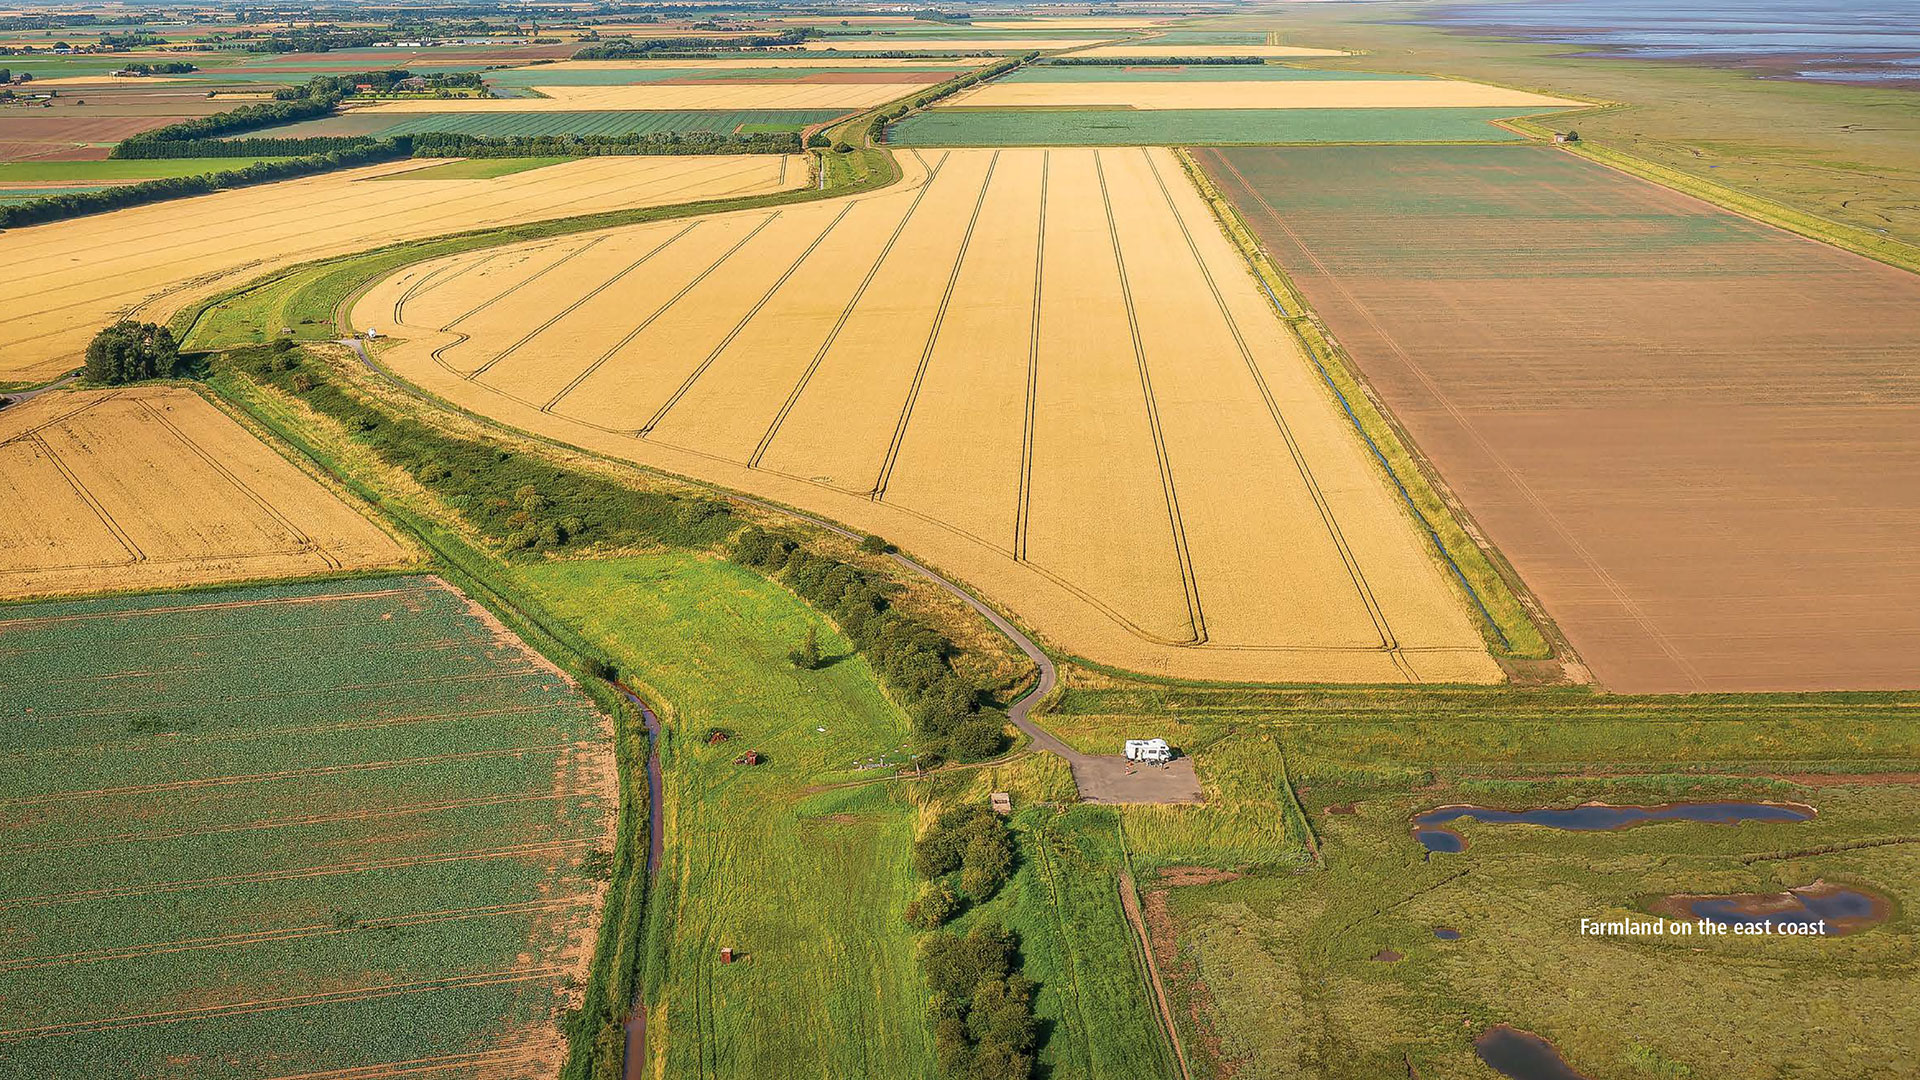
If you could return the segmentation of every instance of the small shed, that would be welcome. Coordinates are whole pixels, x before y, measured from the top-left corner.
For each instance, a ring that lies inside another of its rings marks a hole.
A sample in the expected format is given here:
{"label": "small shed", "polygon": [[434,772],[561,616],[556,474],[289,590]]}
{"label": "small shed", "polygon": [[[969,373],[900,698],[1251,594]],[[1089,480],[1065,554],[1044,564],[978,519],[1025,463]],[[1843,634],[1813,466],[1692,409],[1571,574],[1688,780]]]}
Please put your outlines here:
{"label": "small shed", "polygon": [[732,964],[735,958],[734,949],[729,946],[720,948],[720,962],[724,964]]}
{"label": "small shed", "polygon": [[1570,130],[1565,132],[1555,132],[1552,137],[1552,141],[1557,144],[1567,144],[1579,142],[1580,137],[1577,132]]}
{"label": "small shed", "polygon": [[723,729],[715,728],[709,730],[706,739],[707,745],[716,745],[728,741],[731,737],[730,733]]}
{"label": "small shed", "polygon": [[734,765],[756,766],[762,762],[762,758],[757,750],[749,750],[734,759]]}
{"label": "small shed", "polygon": [[1010,815],[1012,808],[1010,793],[1002,791],[990,793],[990,807],[997,814],[1004,816]]}

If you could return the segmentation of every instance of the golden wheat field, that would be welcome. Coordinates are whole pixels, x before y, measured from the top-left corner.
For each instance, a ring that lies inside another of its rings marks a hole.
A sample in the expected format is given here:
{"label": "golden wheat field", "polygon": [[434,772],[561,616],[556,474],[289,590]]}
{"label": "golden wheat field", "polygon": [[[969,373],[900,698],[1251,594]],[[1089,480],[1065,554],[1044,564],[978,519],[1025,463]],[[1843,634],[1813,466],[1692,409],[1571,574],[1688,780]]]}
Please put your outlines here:
{"label": "golden wheat field", "polygon": [[1485,84],[1447,80],[1355,80],[1319,81],[1175,82],[1114,81],[1110,82],[993,82],[979,85],[940,103],[940,107],[1005,108],[1119,106],[1137,109],[1238,109],[1415,108],[1536,106],[1576,106],[1580,102]]}
{"label": "golden wheat field", "polygon": [[543,97],[434,99],[428,98],[389,101],[353,109],[351,115],[509,113],[610,111],[722,110],[860,108],[882,104],[926,88],[925,81],[782,83],[716,81],[693,83],[642,83],[630,85],[532,86]]}
{"label": "golden wheat field", "polygon": [[162,587],[405,565],[414,556],[386,532],[188,388],[146,387],[126,390],[52,392],[0,412],[0,503],[9,509],[0,518],[0,598]]}
{"label": "golden wheat field", "polygon": [[355,308],[355,321],[393,334],[380,357],[400,375],[453,402],[545,435],[826,514],[900,543],[1011,609],[1062,650],[1125,667],[1181,676],[1326,681],[1495,681],[1499,673],[1437,563],[1169,150],[1018,150],[902,154],[907,182],[867,196],[618,229],[423,262],[373,287]]}
{"label": "golden wheat field", "polygon": [[0,265],[8,266],[10,285],[0,312],[0,382],[43,380],[74,367],[96,330],[126,314],[159,322],[193,301],[293,263],[454,231],[610,210],[764,192],[803,186],[809,177],[804,159],[771,155],[702,157],[592,157],[495,178],[368,181],[426,169],[437,162],[413,159],[0,232]]}

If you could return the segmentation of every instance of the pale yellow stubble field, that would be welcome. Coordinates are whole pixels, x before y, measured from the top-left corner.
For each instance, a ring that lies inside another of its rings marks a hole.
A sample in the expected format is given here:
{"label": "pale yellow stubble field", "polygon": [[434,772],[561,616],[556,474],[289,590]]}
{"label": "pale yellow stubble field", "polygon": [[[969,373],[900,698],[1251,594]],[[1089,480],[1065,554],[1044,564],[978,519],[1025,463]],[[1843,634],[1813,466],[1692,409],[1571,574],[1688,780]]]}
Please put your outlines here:
{"label": "pale yellow stubble field", "polygon": [[568,254],[550,241],[461,274],[479,252],[417,265],[372,289],[355,315],[396,335],[380,355],[399,374],[454,402],[523,429],[797,506],[879,533],[980,589],[1064,650],[1126,668],[1187,677],[1319,681],[1496,681],[1499,676],[1451,583],[1170,153],[1163,150],[1022,150],[904,153],[909,181],[873,195],[574,237],[576,272],[548,272],[524,287],[502,260],[520,256],[526,277]]}
{"label": "pale yellow stubble field", "polygon": [[489,226],[802,187],[808,180],[805,160],[777,155],[588,158],[491,179],[367,181],[426,168],[433,161],[404,161],[144,206],[0,233],[0,254],[13,284],[0,311],[0,383],[48,379],[77,365],[92,334],[124,314],[158,322],[197,299],[281,267],[409,239]]}
{"label": "pale yellow stubble field", "polygon": [[1313,109],[1346,108],[1541,107],[1576,106],[1581,102],[1479,83],[1435,79],[1431,80],[1370,80],[1202,82],[991,82],[958,93],[936,107],[1000,108],[1122,106],[1138,109]]}
{"label": "pale yellow stubble field", "polygon": [[0,598],[152,588],[405,565],[415,556],[387,533],[188,388],[145,387],[113,391],[53,392],[0,412],[0,501],[10,512],[0,515]]}

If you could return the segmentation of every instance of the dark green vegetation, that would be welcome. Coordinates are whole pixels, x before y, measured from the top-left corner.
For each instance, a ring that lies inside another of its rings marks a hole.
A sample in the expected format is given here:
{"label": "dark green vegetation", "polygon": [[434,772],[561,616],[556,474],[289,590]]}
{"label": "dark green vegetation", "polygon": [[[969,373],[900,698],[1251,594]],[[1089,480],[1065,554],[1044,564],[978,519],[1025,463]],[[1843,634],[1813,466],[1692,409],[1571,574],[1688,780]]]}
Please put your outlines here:
{"label": "dark green vegetation", "polygon": [[9,228],[42,223],[172,199],[320,173],[408,156],[405,145],[380,141],[357,148],[304,157],[259,160],[234,170],[172,177],[72,194],[57,195],[27,203],[0,207],[0,228]]}
{"label": "dark green vegetation", "polygon": [[737,562],[781,581],[835,620],[913,714],[921,746],[931,756],[978,760],[1000,749],[1002,720],[979,710],[980,688],[968,684],[953,667],[956,649],[941,631],[891,605],[888,586],[862,569],[802,544],[798,538],[748,525],[724,503],[693,495],[640,489],[595,472],[561,466],[538,454],[513,452],[490,441],[454,437],[423,421],[401,416],[347,387],[335,371],[299,351],[268,347],[227,354],[221,364],[299,398],[340,425],[388,466],[402,471],[462,517],[468,527],[511,558],[582,550],[663,547],[697,552],[730,551]]}
{"label": "dark green vegetation", "polygon": [[235,160],[233,155],[222,154],[215,157],[127,161],[115,160],[73,161],[0,161],[0,182],[9,184],[33,182],[64,183],[76,181],[94,181],[111,182],[193,175],[230,170],[270,158],[257,156],[249,160]]}
{"label": "dark green vegetation", "polygon": [[1197,110],[1175,109],[998,109],[954,107],[920,112],[888,128],[888,142],[908,146],[1029,146],[1072,145],[1095,146],[1303,143],[1407,143],[1516,141],[1522,137],[1490,122],[1529,111],[1515,108],[1253,109]]}
{"label": "dark green vegetation", "polygon": [[769,125],[796,132],[808,125],[829,121],[847,115],[841,108],[799,110],[584,111],[580,112],[481,112],[414,115],[378,132],[385,137],[434,133],[483,136],[603,136],[619,137],[659,133],[731,133],[748,124],[766,130]]}
{"label": "dark green vegetation", "polygon": [[10,810],[0,840],[8,868],[0,883],[0,1071],[8,1075],[244,1078],[476,1054],[469,1068],[527,1049],[557,1062],[558,987],[577,974],[593,928],[614,803],[605,720],[562,677],[433,578],[390,578],[0,607],[0,687],[13,718],[0,732],[10,768],[0,772],[0,793]]}
{"label": "dark green vegetation", "polygon": [[[1912,997],[1898,990],[1913,978],[1912,882],[1920,879],[1920,741],[1911,695],[1607,697],[1580,690],[1395,691],[1165,687],[1076,676],[1048,725],[1083,748],[1151,728],[1194,755],[1211,800],[1230,807],[1256,786],[1281,787],[1303,813],[1288,829],[1301,872],[1261,870],[1227,881],[1166,869],[1148,887],[1148,916],[1171,976],[1183,1041],[1202,1076],[1371,1078],[1405,1074],[1409,1060],[1422,1077],[1484,1077],[1470,1039],[1499,1021],[1545,1035],[1586,1075],[1637,1080],[1665,1077],[1775,1077],[1781,1068],[1855,1076],[1898,1076],[1902,1049],[1875,1032],[1916,1030]],[[1892,896],[1894,919],[1866,933],[1835,939],[1596,937],[1580,933],[1579,919],[1648,918],[1647,901],[1668,893],[1744,893],[1804,886],[1818,879]],[[1814,820],[1795,824],[1660,824],[1600,834],[1468,824],[1465,853],[1429,856],[1411,837],[1409,814],[1441,805],[1568,806],[1595,799],[1625,805],[1698,798],[1803,801],[1819,808]],[[1126,808],[1128,836],[1167,811]],[[1460,941],[1435,939],[1434,926],[1462,930]]]}
{"label": "dark green vegetation", "polygon": [[[1013,838],[1001,817],[983,805],[963,805],[941,813],[914,844],[914,866],[938,897],[957,893],[977,903],[991,899],[1008,877],[1013,863]],[[941,920],[922,918],[937,926]]]}
{"label": "dark green vegetation", "polygon": [[178,346],[167,327],[145,322],[121,321],[102,329],[89,344],[85,354],[85,371],[89,380],[104,385],[117,385],[150,379],[171,377],[179,360]]}
{"label": "dark green vegetation", "polygon": [[921,970],[930,990],[935,1052],[943,1076],[957,1080],[1026,1080],[1033,1071],[1032,1051],[1037,1035],[1032,1013],[1033,981],[1013,971],[1018,939],[1002,927],[981,923],[964,935],[937,931],[920,943]]}

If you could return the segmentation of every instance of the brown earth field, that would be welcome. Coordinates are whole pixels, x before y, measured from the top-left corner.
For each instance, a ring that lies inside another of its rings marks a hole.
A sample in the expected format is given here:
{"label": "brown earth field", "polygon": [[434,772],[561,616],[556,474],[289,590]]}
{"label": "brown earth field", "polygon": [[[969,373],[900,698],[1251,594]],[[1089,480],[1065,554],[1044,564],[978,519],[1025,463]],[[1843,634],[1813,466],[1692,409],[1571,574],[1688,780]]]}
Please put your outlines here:
{"label": "brown earth field", "polygon": [[1181,677],[1320,682],[1492,682],[1500,677],[1451,579],[1169,150],[971,150],[901,155],[905,182],[868,195],[539,240],[421,262],[370,288],[354,309],[354,325],[381,329],[378,359],[433,394],[521,429],[817,512],[898,543],[1005,605],[1064,650],[1128,669]]}
{"label": "brown earth field", "polygon": [[0,503],[10,510],[0,517],[0,599],[187,585],[406,565],[414,559],[405,547],[328,489],[267,448],[238,424],[187,388],[153,387],[134,390],[50,393],[0,412]]}
{"label": "brown earth field", "polygon": [[1759,223],[1550,148],[1488,146],[1210,149],[1197,155],[1450,486],[1536,594],[1602,685],[1621,692],[1767,691],[1908,688],[1920,684],[1920,426],[1920,277]]}

